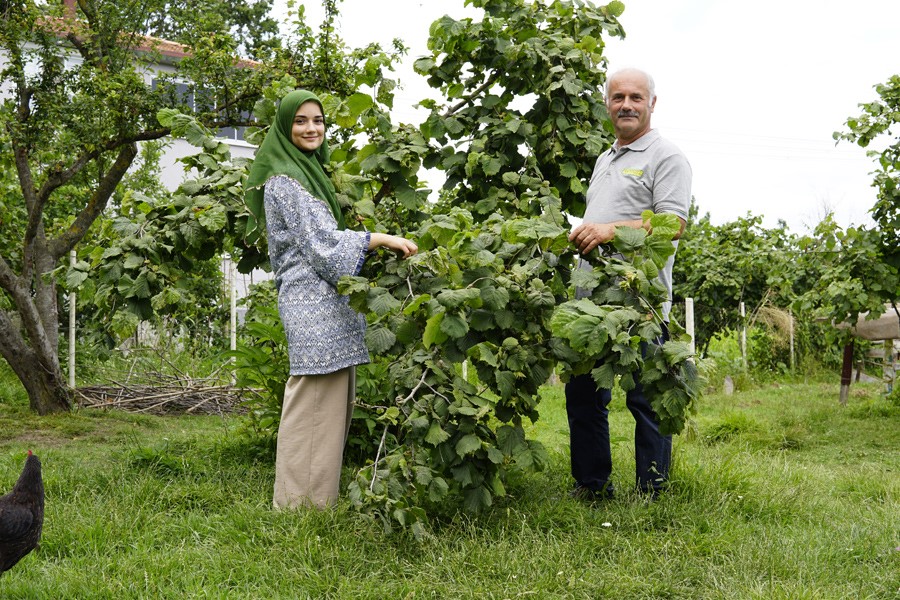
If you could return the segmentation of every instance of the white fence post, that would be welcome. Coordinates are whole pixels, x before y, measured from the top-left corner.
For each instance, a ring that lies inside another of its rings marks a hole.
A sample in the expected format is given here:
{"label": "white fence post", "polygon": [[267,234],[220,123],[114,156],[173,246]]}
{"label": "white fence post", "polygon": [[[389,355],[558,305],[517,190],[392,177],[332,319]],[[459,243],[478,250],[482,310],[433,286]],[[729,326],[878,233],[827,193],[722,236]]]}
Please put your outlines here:
{"label": "white fence post", "polygon": [[694,307],[693,298],[685,298],[685,322],[686,332],[690,337],[689,348],[692,355],[696,353],[695,336]]}
{"label": "white fence post", "polygon": [[789,328],[790,350],[790,369],[793,373],[795,366],[795,353],[794,330],[794,321],[792,312],[792,308],[789,312]]}
{"label": "white fence post", "polygon": [[742,300],[739,305],[739,308],[741,320],[741,334],[740,341],[742,360],[743,367],[746,369],[748,365],[746,345],[747,339],[747,331],[745,317],[746,316],[745,309],[745,304]]}
{"label": "white fence post", "polygon": [[[230,311],[230,351],[236,351],[236,336],[237,318],[236,301],[237,297],[235,281],[235,271],[234,264],[230,255],[225,255],[224,258],[227,262],[226,276],[228,283]],[[232,369],[231,379],[232,385],[236,385],[236,371]],[[231,357],[231,363],[235,364],[235,357]]]}
{"label": "white fence post", "polygon": [[[68,369],[68,385],[70,389],[75,389],[75,336],[76,314],[76,293],[70,290],[69,297],[69,312]],[[74,268],[76,264],[76,252],[74,249],[70,251],[70,267]]]}
{"label": "white fence post", "polygon": [[884,390],[886,394],[890,394],[893,390],[894,383],[896,378],[896,374],[894,358],[894,340],[884,340],[883,345],[883,362],[882,371],[884,383]]}

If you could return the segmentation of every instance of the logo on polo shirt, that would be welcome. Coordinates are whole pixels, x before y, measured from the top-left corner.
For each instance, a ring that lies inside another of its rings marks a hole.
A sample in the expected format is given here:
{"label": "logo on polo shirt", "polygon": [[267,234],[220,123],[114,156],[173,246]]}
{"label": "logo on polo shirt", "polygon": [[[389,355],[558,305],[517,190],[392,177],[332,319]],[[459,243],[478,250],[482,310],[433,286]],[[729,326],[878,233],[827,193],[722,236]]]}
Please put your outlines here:
{"label": "logo on polo shirt", "polygon": [[630,168],[622,169],[622,174],[627,176],[640,177],[643,175],[643,170],[639,169]]}

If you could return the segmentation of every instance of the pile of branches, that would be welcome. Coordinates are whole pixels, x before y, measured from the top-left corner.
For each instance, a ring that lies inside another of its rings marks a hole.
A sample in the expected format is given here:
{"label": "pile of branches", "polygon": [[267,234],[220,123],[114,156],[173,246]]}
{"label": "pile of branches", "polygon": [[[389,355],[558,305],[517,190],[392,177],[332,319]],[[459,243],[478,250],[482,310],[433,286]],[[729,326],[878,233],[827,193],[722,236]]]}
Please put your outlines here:
{"label": "pile of branches", "polygon": [[82,387],[75,390],[76,398],[80,406],[87,408],[112,408],[137,413],[164,414],[220,414],[244,412],[241,389],[228,385],[214,385],[201,381],[172,381],[165,384],[116,384]]}
{"label": "pile of branches", "polygon": [[191,414],[220,415],[246,412],[243,404],[247,390],[223,382],[223,377],[217,372],[202,378],[192,377],[170,364],[162,365],[157,359],[151,367],[144,356],[135,358],[126,372],[110,373],[98,378],[106,381],[94,385],[79,387],[74,392],[79,406],[86,408],[103,408],[123,410],[129,412],[163,415],[168,414]]}

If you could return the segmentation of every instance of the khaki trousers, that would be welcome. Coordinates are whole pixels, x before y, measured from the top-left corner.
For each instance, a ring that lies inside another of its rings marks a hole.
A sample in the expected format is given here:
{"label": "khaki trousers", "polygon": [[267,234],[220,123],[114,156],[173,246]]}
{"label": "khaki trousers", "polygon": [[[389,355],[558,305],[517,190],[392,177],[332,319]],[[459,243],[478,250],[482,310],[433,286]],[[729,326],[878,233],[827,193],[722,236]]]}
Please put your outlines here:
{"label": "khaki trousers", "polygon": [[326,507],[337,502],[344,448],[349,430],[355,394],[355,366],[324,375],[291,376],[286,384],[283,406],[276,447],[276,468],[273,503],[276,508],[292,508],[302,506]]}

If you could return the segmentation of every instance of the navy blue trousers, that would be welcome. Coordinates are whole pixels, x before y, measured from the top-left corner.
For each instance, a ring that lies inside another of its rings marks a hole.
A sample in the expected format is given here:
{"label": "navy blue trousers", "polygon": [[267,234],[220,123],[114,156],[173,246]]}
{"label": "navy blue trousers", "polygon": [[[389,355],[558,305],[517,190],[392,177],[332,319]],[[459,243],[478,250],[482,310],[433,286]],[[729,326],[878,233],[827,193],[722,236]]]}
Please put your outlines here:
{"label": "navy blue trousers", "polygon": [[[570,434],[570,448],[571,472],[577,486],[584,487],[602,494],[610,494],[614,491],[611,480],[612,462],[608,416],[608,406],[611,400],[611,389],[597,389],[594,379],[588,374],[572,377],[565,387],[566,405]],[[639,491],[646,492],[657,492],[663,488],[668,480],[672,450],[672,437],[660,434],[657,417],[643,391],[641,384],[637,383],[636,387],[626,394],[626,405],[635,419],[635,438],[636,484]]]}

